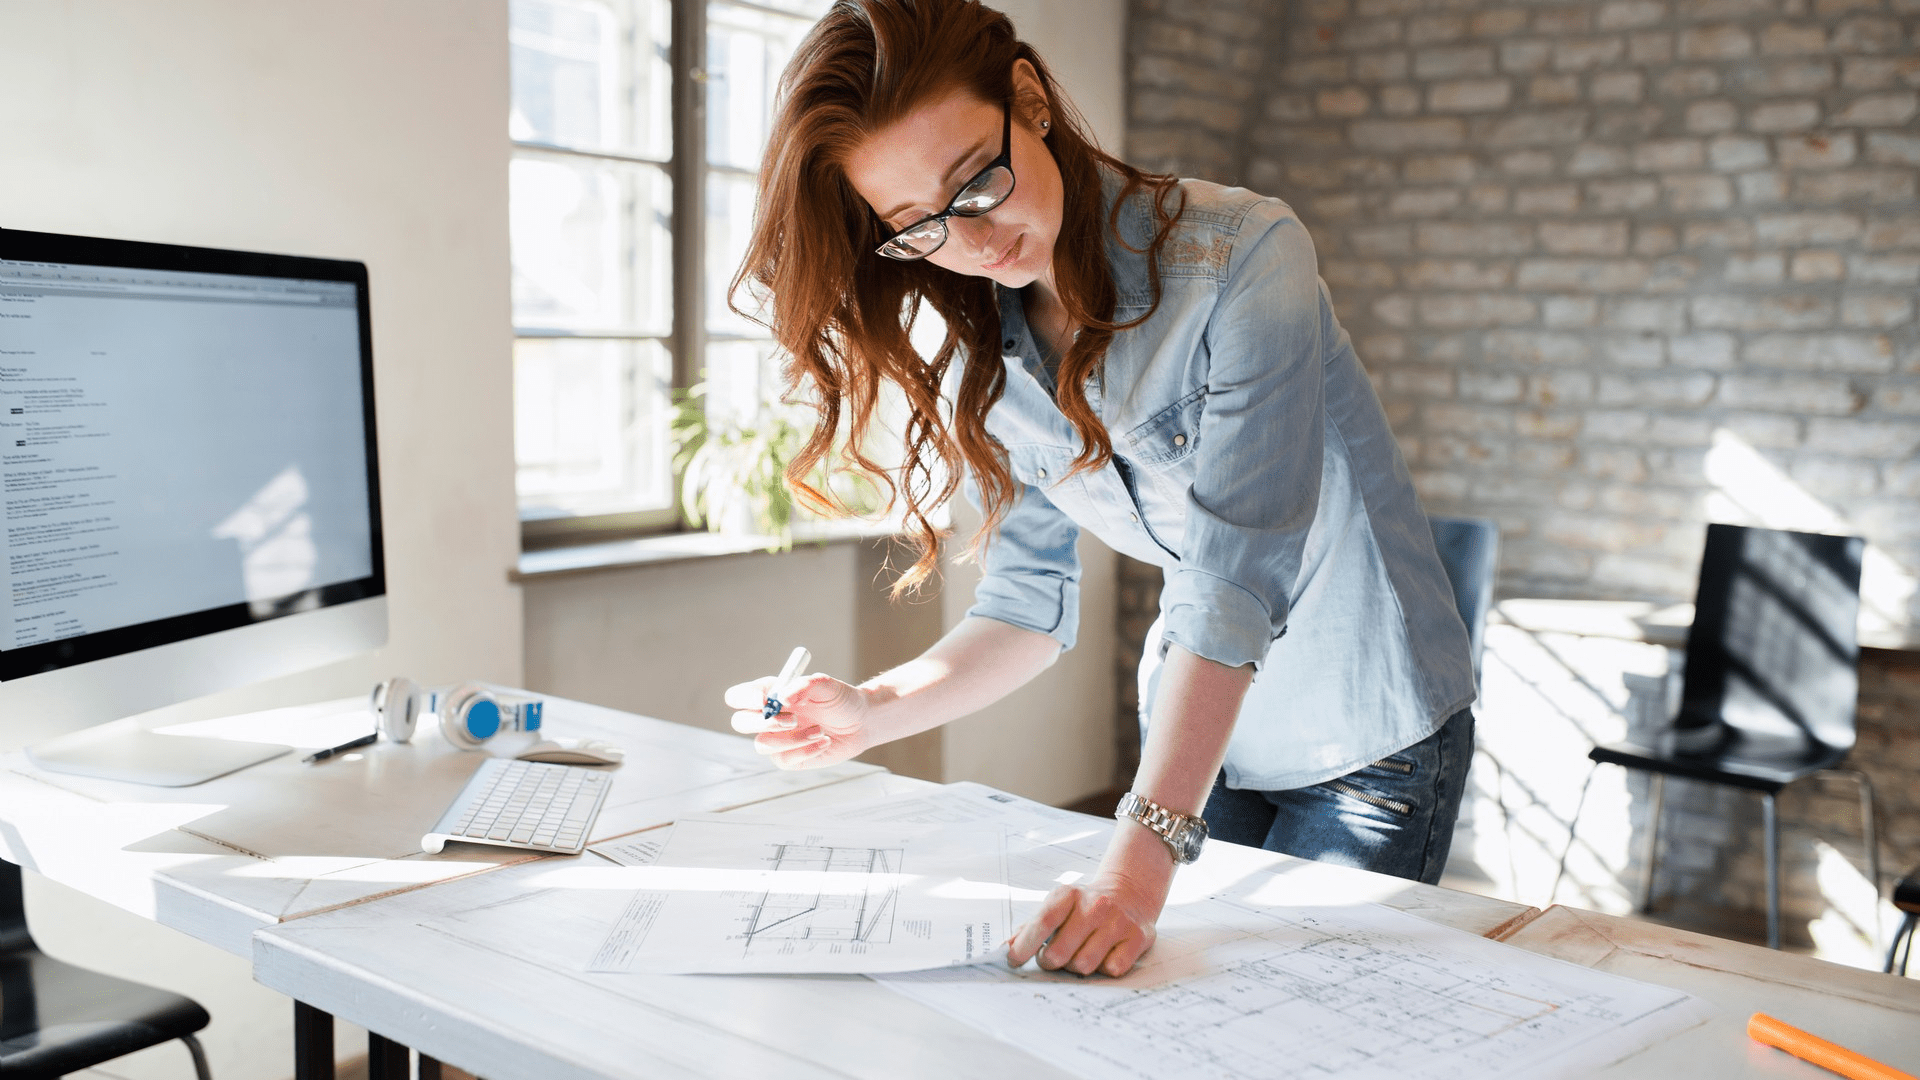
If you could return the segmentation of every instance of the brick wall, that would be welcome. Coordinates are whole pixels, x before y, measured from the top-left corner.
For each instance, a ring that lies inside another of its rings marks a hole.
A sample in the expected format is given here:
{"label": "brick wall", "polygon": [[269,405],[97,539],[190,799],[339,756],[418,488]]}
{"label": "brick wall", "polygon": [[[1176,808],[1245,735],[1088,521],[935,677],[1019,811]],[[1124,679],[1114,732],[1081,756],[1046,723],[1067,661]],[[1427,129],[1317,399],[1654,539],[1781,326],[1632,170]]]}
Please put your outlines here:
{"label": "brick wall", "polygon": [[1274,66],[1280,62],[1285,28],[1283,0],[1131,0],[1128,33],[1129,90],[1126,159],[1140,168],[1232,184],[1243,183],[1251,129],[1261,117]]}
{"label": "brick wall", "polygon": [[[1864,597],[1896,633],[1920,630],[1920,322],[1920,0],[1621,0],[1561,4],[1483,0],[1132,0],[1128,158],[1146,167],[1247,186],[1288,199],[1311,230],[1342,321],[1378,386],[1430,511],[1491,516],[1503,525],[1501,595],[1688,600],[1708,519],[1861,532],[1876,545]],[[1883,870],[1891,878],[1920,860],[1920,660],[1883,650],[1862,666],[1859,763],[1878,781]],[[1680,784],[1670,791],[1664,906],[1760,910],[1758,813],[1750,801]],[[1817,836],[1857,859],[1857,805],[1848,786],[1811,784],[1784,797],[1789,910],[1802,929],[1821,918]],[[1508,882],[1519,898],[1542,903],[1585,846],[1565,843],[1576,804],[1545,806],[1566,784],[1502,773],[1506,858],[1535,836],[1546,873],[1535,896],[1524,872]],[[1121,744],[1133,739],[1133,661],[1158,599],[1158,572],[1138,564],[1122,566]],[[1538,738],[1544,704],[1517,692],[1482,704],[1483,750],[1519,759]],[[1602,862],[1578,902],[1621,904],[1637,876],[1632,849]],[[1620,669],[1569,682],[1623,729]],[[1584,777],[1584,748],[1598,735],[1574,724],[1569,762]],[[1542,670],[1489,667],[1536,692]]]}
{"label": "brick wall", "polygon": [[[1394,0],[1296,0],[1249,145],[1247,185],[1290,201],[1312,232],[1341,317],[1379,387],[1430,511],[1491,516],[1502,523],[1504,595],[1689,599],[1706,520],[1744,517],[1772,524],[1860,530],[1893,559],[1891,623],[1911,629],[1920,610],[1910,577],[1920,566],[1920,344],[1913,297],[1920,280],[1920,67],[1917,0],[1622,0],[1572,4]],[[1728,498],[1709,451],[1719,444],[1745,472],[1746,493]]]}

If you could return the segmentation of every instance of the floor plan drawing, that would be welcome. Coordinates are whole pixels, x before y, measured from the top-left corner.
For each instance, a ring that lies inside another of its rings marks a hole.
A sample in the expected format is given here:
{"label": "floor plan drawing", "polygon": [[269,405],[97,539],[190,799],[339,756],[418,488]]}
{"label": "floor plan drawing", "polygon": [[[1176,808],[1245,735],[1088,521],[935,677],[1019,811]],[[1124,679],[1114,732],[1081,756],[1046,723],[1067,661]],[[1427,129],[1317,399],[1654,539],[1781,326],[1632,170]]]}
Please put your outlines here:
{"label": "floor plan drawing", "polygon": [[903,848],[843,847],[802,842],[774,844],[766,862],[777,877],[793,874],[860,874],[860,886],[850,891],[768,889],[750,906],[742,935],[749,955],[756,944],[779,940],[830,941],[870,944],[890,943],[899,899],[899,875],[903,874],[904,852]]}
{"label": "floor plan drawing", "polygon": [[1219,899],[1162,917],[1160,940],[1139,968],[1120,980],[1092,980],[1025,969],[1012,973],[991,966],[885,977],[894,989],[1023,1047],[1049,1046],[1048,1059],[1071,1072],[1091,1078],[1200,1076],[1219,1080],[1367,1078],[1382,1080],[1486,1080],[1493,1077],[1579,1075],[1704,1018],[1698,1002],[1678,992],[1560,963],[1372,905],[1271,910]]}

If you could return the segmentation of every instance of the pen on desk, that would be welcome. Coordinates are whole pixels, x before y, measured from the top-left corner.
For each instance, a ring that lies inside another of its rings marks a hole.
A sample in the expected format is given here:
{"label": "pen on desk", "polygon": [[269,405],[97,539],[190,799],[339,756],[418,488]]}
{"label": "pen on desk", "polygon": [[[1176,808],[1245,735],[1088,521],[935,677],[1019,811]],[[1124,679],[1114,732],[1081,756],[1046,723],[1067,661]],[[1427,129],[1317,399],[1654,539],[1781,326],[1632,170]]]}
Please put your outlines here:
{"label": "pen on desk", "polygon": [[378,737],[377,733],[371,733],[336,746],[320,750],[302,759],[302,764],[313,764],[344,752],[374,743]]}
{"label": "pen on desk", "polygon": [[1754,1013],[1749,1020],[1748,1033],[1751,1038],[1779,1049],[1852,1080],[1915,1080],[1910,1074],[1888,1066],[1808,1033],[1762,1013]]}
{"label": "pen on desk", "polygon": [[803,646],[798,646],[792,652],[770,688],[763,707],[763,719],[771,719],[779,714],[784,707],[780,695],[811,661],[810,652]]}

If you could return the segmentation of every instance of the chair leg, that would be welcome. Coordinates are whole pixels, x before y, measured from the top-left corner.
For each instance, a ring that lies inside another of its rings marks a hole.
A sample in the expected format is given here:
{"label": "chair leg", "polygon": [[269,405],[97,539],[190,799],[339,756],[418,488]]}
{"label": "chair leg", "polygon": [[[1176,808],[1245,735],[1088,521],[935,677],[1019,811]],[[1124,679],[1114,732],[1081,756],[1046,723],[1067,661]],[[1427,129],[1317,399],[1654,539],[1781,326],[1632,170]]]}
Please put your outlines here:
{"label": "chair leg", "polygon": [[1652,908],[1655,869],[1658,852],[1658,838],[1663,810],[1665,775],[1660,773],[1652,773],[1644,864],[1644,871],[1638,907],[1642,913],[1650,912]]}
{"label": "chair leg", "polygon": [[1901,925],[1894,934],[1889,948],[1884,972],[1891,974],[1896,973],[1896,960],[1898,960],[1898,974],[1905,976],[1908,957],[1900,956],[1903,945],[1910,957],[1912,938],[1916,929],[1916,922],[1920,922],[1920,913],[1907,912]]}
{"label": "chair leg", "polygon": [[210,1080],[210,1071],[204,1051],[198,1040],[191,1034],[180,1036],[180,1040],[185,1044],[192,1058],[197,1080]]}
{"label": "chair leg", "polygon": [[1780,949],[1779,879],[1778,874],[1779,852],[1779,836],[1775,794],[1763,794],[1763,811],[1766,841],[1767,909],[1768,948]]}
{"label": "chair leg", "polygon": [[1863,837],[1866,849],[1868,874],[1873,890],[1872,933],[1876,943],[1879,937],[1881,923],[1880,908],[1880,892],[1881,884],[1872,785],[1865,772],[1855,771],[1860,788],[1862,811]]}

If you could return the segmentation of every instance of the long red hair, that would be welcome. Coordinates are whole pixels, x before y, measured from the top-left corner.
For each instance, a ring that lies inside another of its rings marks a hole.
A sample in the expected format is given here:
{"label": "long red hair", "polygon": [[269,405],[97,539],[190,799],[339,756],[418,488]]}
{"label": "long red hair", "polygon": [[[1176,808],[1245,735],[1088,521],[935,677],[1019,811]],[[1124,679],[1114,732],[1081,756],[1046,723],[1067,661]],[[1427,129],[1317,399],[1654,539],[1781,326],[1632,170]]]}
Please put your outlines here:
{"label": "long red hair", "polygon": [[[1097,371],[1115,332],[1145,320],[1115,323],[1116,293],[1103,243],[1125,199],[1144,188],[1151,191],[1158,224],[1148,250],[1153,303],[1159,302],[1158,254],[1180,210],[1168,206],[1175,178],[1144,173],[1102,152],[1034,49],[1017,38],[1010,19],[974,0],[839,0],[805,38],[782,76],[777,114],[759,176],[759,195],[752,238],[732,291],[749,286],[786,357],[787,396],[817,409],[819,423],[786,472],[798,498],[824,513],[847,510],[805,478],[841,441],[840,458],[901,500],[919,558],[894,582],[894,593],[915,588],[932,574],[942,533],[929,515],[956,492],[964,468],[975,478],[985,517],[978,543],[1002,520],[1017,493],[1004,449],[986,430],[984,417],[1006,388],[994,283],[922,263],[889,260],[874,250],[891,232],[849,183],[844,163],[867,138],[931,100],[960,88],[991,104],[1013,99],[1015,62],[1026,59],[1039,75],[1046,101],[1012,101],[1015,112],[1044,104],[1053,120],[1047,143],[1062,174],[1065,203],[1053,261],[1055,283],[1070,319],[1083,328],[1059,362],[1058,405],[1081,438],[1074,470],[1102,467],[1112,458],[1112,440],[1087,400],[1086,383]],[[899,387],[907,414],[897,478],[865,452],[884,382]],[[947,336],[930,359],[915,351],[908,334],[923,302],[945,321]],[[1102,213],[1102,166],[1126,182],[1111,216]],[[943,381],[956,361],[962,368],[950,418],[940,404]]]}

